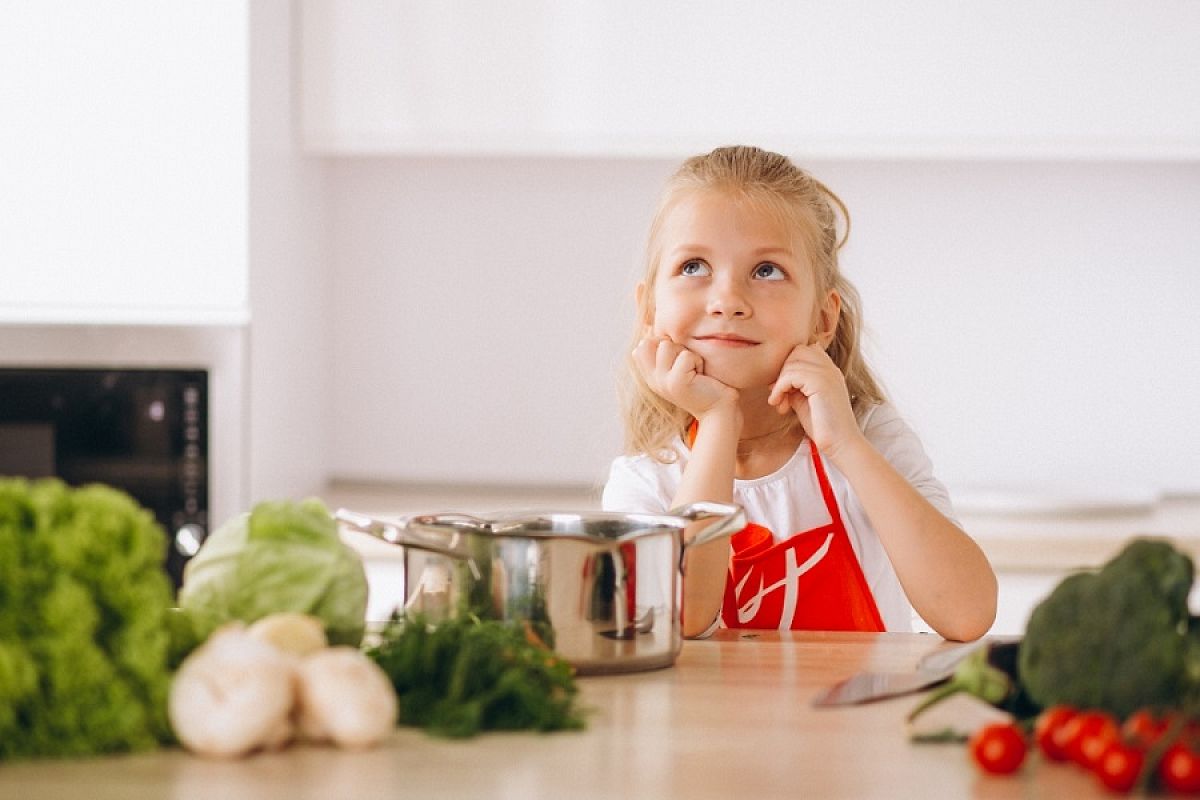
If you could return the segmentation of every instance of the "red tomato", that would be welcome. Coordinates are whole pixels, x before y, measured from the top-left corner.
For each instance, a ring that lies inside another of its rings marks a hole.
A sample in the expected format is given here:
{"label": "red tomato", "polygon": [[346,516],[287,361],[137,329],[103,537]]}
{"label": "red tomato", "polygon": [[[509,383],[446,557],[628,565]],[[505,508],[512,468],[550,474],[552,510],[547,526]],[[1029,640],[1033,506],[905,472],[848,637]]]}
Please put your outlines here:
{"label": "red tomato", "polygon": [[1026,741],[1020,729],[1013,723],[992,723],[982,727],[970,740],[969,749],[975,761],[984,771],[995,774],[1009,774],[1015,772],[1023,763],[1027,750]]}
{"label": "red tomato", "polygon": [[1200,754],[1183,742],[1176,742],[1167,749],[1159,765],[1159,777],[1165,787],[1171,791],[1183,793],[1193,793],[1200,792]]}
{"label": "red tomato", "polygon": [[1057,705],[1045,709],[1037,718],[1035,722],[1034,735],[1036,743],[1043,754],[1048,758],[1055,761],[1063,761],[1069,758],[1064,742],[1059,742],[1064,727],[1077,713],[1075,708],[1065,705]]}
{"label": "red tomato", "polygon": [[1165,715],[1160,716],[1148,709],[1140,709],[1126,718],[1121,727],[1121,735],[1125,740],[1142,747],[1148,747],[1155,743],[1166,731],[1171,719]]}
{"label": "red tomato", "polygon": [[1114,718],[1105,712],[1095,711],[1085,711],[1078,714],[1064,725],[1063,736],[1066,740],[1066,749],[1071,759],[1083,766],[1091,768],[1103,753],[1110,743],[1119,738],[1119,728]]}
{"label": "red tomato", "polygon": [[1137,780],[1145,761],[1145,752],[1138,747],[1115,740],[1110,743],[1093,767],[1094,771],[1099,779],[1107,788],[1119,792],[1128,792]]}

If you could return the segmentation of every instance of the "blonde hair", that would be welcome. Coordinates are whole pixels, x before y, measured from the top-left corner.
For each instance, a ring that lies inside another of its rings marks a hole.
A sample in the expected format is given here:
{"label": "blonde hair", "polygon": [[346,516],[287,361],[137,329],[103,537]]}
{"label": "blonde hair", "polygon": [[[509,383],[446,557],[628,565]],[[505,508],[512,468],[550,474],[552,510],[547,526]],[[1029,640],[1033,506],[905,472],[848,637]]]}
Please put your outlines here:
{"label": "blonde hair", "polygon": [[[826,186],[784,156],[751,146],[720,147],[709,153],[687,159],[666,184],[649,231],[645,260],[645,289],[641,295],[631,350],[645,333],[644,321],[653,319],[653,288],[660,266],[663,246],[661,236],[665,218],[688,192],[716,190],[752,204],[773,217],[798,236],[812,263],[818,299],[835,290],[841,298],[840,316],[828,353],[845,377],[855,414],[884,399],[883,392],[860,352],[861,302],[857,291],[839,270],[838,254],[849,236],[849,213],[843,202]],[[675,459],[671,445],[692,421],[690,416],[655,393],[645,384],[631,358],[627,356],[622,392],[626,453],[648,455],[665,464]],[[843,233],[838,237],[838,211],[844,221]]]}

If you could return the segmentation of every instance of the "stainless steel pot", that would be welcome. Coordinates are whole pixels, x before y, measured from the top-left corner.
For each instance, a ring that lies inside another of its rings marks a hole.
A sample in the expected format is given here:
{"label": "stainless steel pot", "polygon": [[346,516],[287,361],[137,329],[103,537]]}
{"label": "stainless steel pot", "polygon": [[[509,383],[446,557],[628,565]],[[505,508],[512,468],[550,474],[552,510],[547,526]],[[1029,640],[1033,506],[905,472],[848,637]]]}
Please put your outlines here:
{"label": "stainless steel pot", "polygon": [[[459,514],[416,515],[388,522],[341,508],[334,516],[349,527],[405,547],[406,607],[420,611],[434,621],[446,614],[474,613],[487,618],[527,621],[544,641],[583,674],[616,673],[671,666],[681,647],[680,583],[686,549],[735,533],[746,524],[740,506],[697,502],[664,514],[588,512],[511,512],[485,519]],[[685,544],[684,531],[707,519],[709,523]],[[415,551],[423,556],[418,559],[408,557]]]}

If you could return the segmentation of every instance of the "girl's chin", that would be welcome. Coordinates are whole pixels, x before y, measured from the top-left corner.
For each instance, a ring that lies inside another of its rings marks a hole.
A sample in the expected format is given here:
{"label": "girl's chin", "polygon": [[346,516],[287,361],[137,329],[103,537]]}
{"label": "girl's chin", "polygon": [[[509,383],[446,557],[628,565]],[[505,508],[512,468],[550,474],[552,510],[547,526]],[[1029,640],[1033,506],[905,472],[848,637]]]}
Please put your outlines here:
{"label": "girl's chin", "polygon": [[769,392],[774,383],[775,376],[767,379],[760,375],[751,375],[743,371],[733,370],[720,370],[706,369],[705,374],[742,393],[746,393],[758,390]]}
{"label": "girl's chin", "polygon": [[778,378],[784,364],[772,365],[739,363],[735,358],[723,363],[724,359],[709,357],[704,364],[704,373],[733,388],[743,390],[773,385]]}

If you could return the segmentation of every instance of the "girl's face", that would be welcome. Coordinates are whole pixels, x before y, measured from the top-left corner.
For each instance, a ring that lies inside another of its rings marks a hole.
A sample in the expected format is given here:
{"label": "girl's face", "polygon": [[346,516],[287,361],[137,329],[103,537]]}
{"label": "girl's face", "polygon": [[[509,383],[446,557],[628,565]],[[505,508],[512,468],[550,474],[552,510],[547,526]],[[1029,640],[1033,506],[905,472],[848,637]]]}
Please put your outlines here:
{"label": "girl's face", "polygon": [[827,345],[836,325],[839,302],[833,291],[818,299],[812,267],[783,224],[748,201],[735,199],[720,191],[706,190],[686,193],[665,216],[660,231],[660,258],[653,286],[638,286],[639,305],[649,298],[652,318],[645,321],[653,335],[664,335],[702,357],[705,373],[738,390],[771,387],[793,347],[819,341]]}

